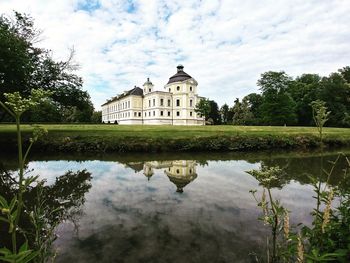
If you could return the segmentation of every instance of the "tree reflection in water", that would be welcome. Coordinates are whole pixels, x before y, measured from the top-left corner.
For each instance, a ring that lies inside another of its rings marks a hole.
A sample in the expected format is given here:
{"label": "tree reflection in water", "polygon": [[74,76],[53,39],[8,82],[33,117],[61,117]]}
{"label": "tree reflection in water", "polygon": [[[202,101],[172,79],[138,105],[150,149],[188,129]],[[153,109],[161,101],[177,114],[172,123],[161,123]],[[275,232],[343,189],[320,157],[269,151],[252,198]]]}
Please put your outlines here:
{"label": "tree reflection in water", "polygon": [[[49,258],[54,257],[55,252],[51,250],[51,245],[56,238],[55,231],[56,227],[63,221],[68,220],[75,223],[81,215],[81,209],[85,201],[85,194],[91,189],[91,173],[85,170],[75,172],[69,171],[63,175],[56,178],[55,182],[51,185],[47,185],[45,180],[39,181],[33,186],[29,186],[24,195],[24,200],[25,209],[20,221],[19,226],[21,233],[18,237],[23,243],[26,238],[29,246],[39,251],[41,256],[36,259],[39,262],[44,262]],[[0,163],[0,194],[8,200],[11,200],[16,192],[17,180],[16,176],[12,173],[5,170]],[[0,247],[5,247],[10,248],[11,244],[11,237],[8,232],[8,228],[7,223],[0,222]]]}

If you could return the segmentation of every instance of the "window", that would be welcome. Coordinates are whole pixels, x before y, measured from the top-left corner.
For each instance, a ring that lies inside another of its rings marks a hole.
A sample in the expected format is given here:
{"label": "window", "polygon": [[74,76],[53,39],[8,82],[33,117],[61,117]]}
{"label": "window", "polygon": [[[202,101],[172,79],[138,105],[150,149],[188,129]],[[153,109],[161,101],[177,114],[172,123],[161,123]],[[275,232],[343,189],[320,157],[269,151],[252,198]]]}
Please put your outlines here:
{"label": "window", "polygon": [[178,98],[176,101],[176,106],[178,106],[179,108],[180,104],[180,100]]}
{"label": "window", "polygon": [[153,116],[155,116],[155,111],[153,111]]}
{"label": "window", "polygon": [[192,93],[192,86],[190,86],[190,90]]}
{"label": "window", "polygon": [[149,110],[148,114],[149,113],[148,115],[151,116],[151,112]]}
{"label": "window", "polygon": [[160,106],[163,106],[164,102],[164,99],[160,99]]}
{"label": "window", "polygon": [[151,100],[149,100],[149,107],[151,107]]}
{"label": "window", "polygon": [[141,117],[141,112],[140,113],[139,111],[138,116]]}
{"label": "window", "polygon": [[134,117],[137,117],[137,112],[134,112]]}
{"label": "window", "polygon": [[168,98],[168,101],[167,106],[170,107],[171,106],[171,102]]}
{"label": "window", "polygon": [[130,108],[130,101],[128,101],[128,108]]}
{"label": "window", "polygon": [[149,88],[149,92],[151,92],[151,88]]}
{"label": "window", "polygon": [[191,99],[190,101],[190,107],[194,106],[193,105],[193,101]]}
{"label": "window", "polygon": [[178,170],[177,168],[176,173],[179,174],[180,172],[179,168]]}
{"label": "window", "polygon": [[145,111],[145,116],[146,118],[147,114]]}
{"label": "window", "polygon": [[169,88],[169,92],[171,92],[171,88]]}
{"label": "window", "polygon": [[177,116],[180,116],[180,112],[178,110],[176,113]]}
{"label": "window", "polygon": [[180,89],[180,86],[177,86],[177,91],[181,90]]}
{"label": "window", "polygon": [[155,99],[153,99],[153,106],[155,106]]}
{"label": "window", "polygon": [[163,111],[160,111],[160,115],[163,116]]}
{"label": "window", "polygon": [[171,116],[171,112],[169,110],[168,112],[168,116]]}
{"label": "window", "polygon": [[192,112],[191,110],[190,115],[192,118]]}

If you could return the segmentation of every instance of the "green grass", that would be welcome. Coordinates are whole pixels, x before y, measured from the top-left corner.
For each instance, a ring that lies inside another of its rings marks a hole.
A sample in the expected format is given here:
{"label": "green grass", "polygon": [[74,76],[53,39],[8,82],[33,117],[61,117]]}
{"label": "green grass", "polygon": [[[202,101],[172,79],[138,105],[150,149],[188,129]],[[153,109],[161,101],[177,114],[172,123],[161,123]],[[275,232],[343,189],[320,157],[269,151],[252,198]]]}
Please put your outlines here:
{"label": "green grass", "polygon": [[[45,127],[51,135],[56,135],[73,136],[77,135],[82,136],[102,136],[123,137],[170,138],[206,137],[217,136],[223,135],[224,136],[249,135],[255,136],[274,135],[284,136],[307,135],[317,136],[318,134],[316,128],[312,127],[292,127],[258,126],[234,126],[230,125],[214,126],[176,126],[124,125],[90,124],[92,125],[60,124],[45,124],[40,126]],[[350,128],[325,128],[324,131],[325,138],[330,137],[337,137],[350,138]],[[0,134],[7,134],[15,132],[15,125],[4,124],[6,125],[0,125]],[[29,132],[34,128],[30,125],[22,125],[23,132]]]}
{"label": "green grass", "polygon": [[[282,127],[260,126],[157,126],[98,124],[85,125],[81,124],[47,124],[41,125],[49,131],[48,136],[37,142],[35,148],[39,151],[88,152],[135,152],[198,151],[227,151],[256,150],[298,148],[310,148],[319,146],[318,133],[316,127]],[[324,128],[324,139],[326,146],[350,146],[350,129],[342,128]],[[0,145],[6,149],[15,149],[15,125],[3,124],[0,127]],[[22,125],[24,140],[28,140],[33,128],[31,125]]]}

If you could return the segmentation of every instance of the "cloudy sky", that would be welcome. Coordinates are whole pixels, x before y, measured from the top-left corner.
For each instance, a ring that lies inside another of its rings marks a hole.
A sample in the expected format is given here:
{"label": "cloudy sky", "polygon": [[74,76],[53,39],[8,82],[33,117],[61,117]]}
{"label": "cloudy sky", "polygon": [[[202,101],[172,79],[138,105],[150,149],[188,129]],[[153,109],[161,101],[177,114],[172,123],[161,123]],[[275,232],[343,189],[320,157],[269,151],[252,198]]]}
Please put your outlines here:
{"label": "cloudy sky", "polygon": [[158,90],[162,90],[171,75],[175,74],[177,64],[185,65],[184,70],[199,82],[199,94],[215,100],[221,105],[226,102],[232,105],[234,99],[258,91],[256,82],[261,73],[270,70],[284,70],[293,77],[303,73],[316,73],[327,75],[346,65],[350,65],[350,1],[346,0],[238,0],[135,0],[0,0],[0,13],[11,15],[12,10],[28,13],[35,19],[36,26],[43,30],[43,39],[38,45],[51,49],[56,59],[66,59],[70,48],[74,47],[76,51],[75,60],[82,65],[78,73],[84,78],[84,89],[88,90],[97,109],[108,98],[131,88],[135,85],[141,86],[149,76]]}

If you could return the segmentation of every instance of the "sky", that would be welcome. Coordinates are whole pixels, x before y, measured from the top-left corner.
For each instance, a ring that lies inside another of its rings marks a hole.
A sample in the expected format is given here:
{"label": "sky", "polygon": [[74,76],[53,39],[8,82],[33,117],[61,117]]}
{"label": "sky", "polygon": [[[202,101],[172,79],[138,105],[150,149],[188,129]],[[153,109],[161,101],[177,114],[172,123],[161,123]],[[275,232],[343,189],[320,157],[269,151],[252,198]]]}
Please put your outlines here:
{"label": "sky", "polygon": [[174,75],[178,64],[184,65],[184,70],[199,82],[198,91],[199,95],[215,100],[220,106],[224,103],[232,105],[235,98],[241,98],[250,93],[259,91],[256,83],[262,73],[268,71],[284,71],[293,77],[306,73],[315,73],[326,75],[350,64],[350,0],[187,0],[58,0],[0,0],[0,13],[11,16],[14,10],[28,14],[34,18],[36,27],[42,30],[42,40],[36,45],[52,50],[53,57],[58,60],[67,59],[71,48],[76,50],[75,61],[81,65],[76,73],[84,78],[83,89],[88,91],[96,109],[109,98],[137,86],[142,86],[148,76],[158,90],[163,90],[170,76]]}

